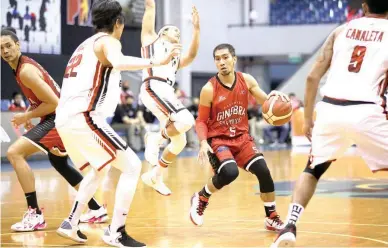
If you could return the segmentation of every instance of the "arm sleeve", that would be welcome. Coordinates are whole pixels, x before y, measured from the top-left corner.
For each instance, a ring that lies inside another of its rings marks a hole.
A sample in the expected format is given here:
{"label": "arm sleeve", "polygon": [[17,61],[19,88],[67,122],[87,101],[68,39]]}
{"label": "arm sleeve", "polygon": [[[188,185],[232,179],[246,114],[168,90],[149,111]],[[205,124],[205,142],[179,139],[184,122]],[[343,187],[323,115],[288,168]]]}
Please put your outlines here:
{"label": "arm sleeve", "polygon": [[207,139],[208,129],[207,122],[209,118],[211,108],[203,105],[199,105],[198,114],[198,116],[196,120],[196,131],[200,142]]}

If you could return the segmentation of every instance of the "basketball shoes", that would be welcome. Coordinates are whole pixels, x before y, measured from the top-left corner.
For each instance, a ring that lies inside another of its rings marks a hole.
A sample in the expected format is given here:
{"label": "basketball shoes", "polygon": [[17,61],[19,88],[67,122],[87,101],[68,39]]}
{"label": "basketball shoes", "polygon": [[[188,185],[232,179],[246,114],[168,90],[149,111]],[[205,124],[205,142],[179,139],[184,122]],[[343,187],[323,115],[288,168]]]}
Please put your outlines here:
{"label": "basketball shoes", "polygon": [[284,224],[280,217],[277,213],[278,212],[272,212],[270,215],[270,217],[266,217],[264,221],[264,226],[266,230],[271,231],[279,232],[280,231],[284,228]]}
{"label": "basketball shoes", "polygon": [[296,227],[294,224],[288,223],[284,228],[279,234],[277,238],[275,239],[274,243],[271,244],[270,248],[287,247],[294,247],[296,242]]}
{"label": "basketball shoes", "polygon": [[58,231],[56,231],[58,235],[68,239],[70,239],[76,242],[81,243],[86,243],[87,239],[87,236],[82,233],[79,229],[78,225],[74,225],[74,227],[68,219],[65,219],[57,230]]}
{"label": "basketball shoes", "polygon": [[80,220],[81,223],[105,223],[109,218],[107,212],[107,210],[105,206],[101,206],[98,210],[93,210],[89,209],[86,214],[81,215]]}
{"label": "basketball shoes", "polygon": [[11,226],[12,231],[23,232],[41,230],[45,229],[47,225],[44,219],[43,211],[40,215],[36,213],[36,209],[32,209],[30,206],[29,209],[24,213],[22,221],[18,222]]}
{"label": "basketball shoes", "polygon": [[141,176],[142,181],[147,185],[151,187],[156,190],[156,191],[162,195],[167,196],[171,195],[171,190],[164,184],[163,180],[163,176],[160,176],[158,179],[156,176],[153,170],[153,169],[145,173]]}
{"label": "basketball shoes", "polygon": [[110,230],[110,225],[104,230],[104,234],[102,238],[105,243],[112,246],[117,247],[121,247],[142,248],[146,248],[147,246],[143,243],[137,241],[128,235],[125,230],[125,226],[120,227],[115,233]]}
{"label": "basketball shoes", "polygon": [[194,225],[200,226],[203,225],[204,219],[203,220],[203,215],[205,210],[208,205],[208,198],[201,196],[196,192],[192,197],[191,199],[190,218]]}

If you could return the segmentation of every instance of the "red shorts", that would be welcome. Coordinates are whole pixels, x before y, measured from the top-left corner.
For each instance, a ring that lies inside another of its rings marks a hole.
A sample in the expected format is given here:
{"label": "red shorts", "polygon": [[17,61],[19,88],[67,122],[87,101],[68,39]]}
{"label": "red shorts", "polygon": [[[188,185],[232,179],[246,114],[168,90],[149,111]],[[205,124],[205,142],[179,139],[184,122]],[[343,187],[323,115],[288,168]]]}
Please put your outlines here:
{"label": "red shorts", "polygon": [[23,137],[29,140],[33,144],[39,148],[47,154],[52,148],[58,148],[62,152],[66,151],[61,139],[55,127],[55,115],[49,115],[44,118],[41,122],[27,132]]}
{"label": "red shorts", "polygon": [[230,160],[232,159],[236,161],[237,165],[241,168],[248,170],[250,165],[250,162],[254,160],[254,158],[259,157],[264,155],[257,148],[253,138],[248,134],[244,134],[238,137],[226,139],[224,138],[211,138],[210,143],[209,143],[215,154],[221,163],[226,160]]}

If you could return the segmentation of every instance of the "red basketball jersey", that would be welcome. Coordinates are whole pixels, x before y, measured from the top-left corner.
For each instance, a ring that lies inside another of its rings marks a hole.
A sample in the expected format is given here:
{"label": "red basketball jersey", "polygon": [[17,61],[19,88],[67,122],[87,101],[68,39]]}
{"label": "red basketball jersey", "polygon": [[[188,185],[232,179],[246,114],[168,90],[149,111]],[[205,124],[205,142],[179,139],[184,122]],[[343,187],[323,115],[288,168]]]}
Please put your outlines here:
{"label": "red basketball jersey", "polygon": [[19,59],[19,62],[15,72],[14,70],[15,77],[24,95],[28,100],[31,106],[32,107],[29,108],[34,109],[39,106],[42,102],[41,101],[33,92],[33,91],[24,85],[20,78],[20,68],[21,68],[23,64],[27,63],[31,64],[37,68],[41,73],[43,77],[43,79],[50,87],[59,98],[60,90],[60,88],[44,68],[38,63],[32,59],[26,56],[22,55],[21,55]]}
{"label": "red basketball jersey", "polygon": [[233,84],[230,88],[221,83],[221,82],[217,75],[210,79],[213,86],[213,97],[210,116],[208,122],[208,137],[211,138],[215,137],[222,138],[233,138],[249,132],[249,128],[247,111],[248,105],[249,91],[242,73],[237,71],[235,74],[235,80]]}

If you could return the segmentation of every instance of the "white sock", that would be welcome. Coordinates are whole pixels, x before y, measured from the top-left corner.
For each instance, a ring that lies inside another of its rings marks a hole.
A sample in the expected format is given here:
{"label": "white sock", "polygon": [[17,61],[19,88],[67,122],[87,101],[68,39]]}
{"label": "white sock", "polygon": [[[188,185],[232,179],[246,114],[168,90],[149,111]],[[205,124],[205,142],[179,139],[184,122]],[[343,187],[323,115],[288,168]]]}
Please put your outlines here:
{"label": "white sock", "polygon": [[126,220],[128,213],[128,209],[124,209],[116,208],[115,206],[113,213],[112,221],[110,227],[111,232],[115,233],[116,231],[117,233],[117,229],[125,225]]}
{"label": "white sock", "polygon": [[69,220],[70,220],[72,225],[78,225],[79,221],[81,215],[88,203],[95,193],[98,187],[100,182],[102,179],[102,177],[96,170],[92,169],[92,170],[88,172],[81,182],[73,206],[72,210],[69,216]]}
{"label": "white sock", "polygon": [[286,221],[286,223],[288,223],[296,225],[296,224],[298,220],[302,214],[304,210],[304,207],[299,204],[295,203],[291,203],[289,206],[289,209]]}
{"label": "white sock", "polygon": [[152,169],[153,178],[154,176],[157,180],[162,179],[164,171],[169,167],[164,167],[160,165],[159,166],[159,162],[158,165],[154,166]]}
{"label": "white sock", "polygon": [[79,202],[80,201],[75,201],[72,208],[71,212],[68,218],[70,222],[73,226],[77,226],[79,222],[80,217],[87,205],[87,204]]}
{"label": "white sock", "polygon": [[206,187],[204,187],[207,194],[211,195],[212,193],[208,187],[207,183],[205,186]]}
{"label": "white sock", "polygon": [[116,191],[114,212],[112,217],[111,230],[114,232],[116,232],[118,228],[124,225],[131,204],[136,190],[139,175],[138,173],[130,174],[126,173],[122,173],[119,180]]}
{"label": "white sock", "polygon": [[264,202],[264,206],[269,207],[276,206],[276,203],[274,202]]}

